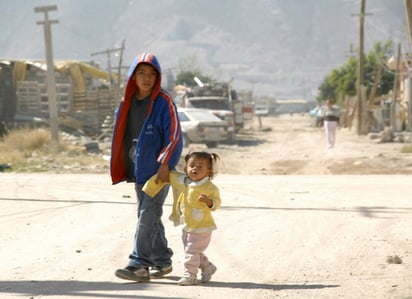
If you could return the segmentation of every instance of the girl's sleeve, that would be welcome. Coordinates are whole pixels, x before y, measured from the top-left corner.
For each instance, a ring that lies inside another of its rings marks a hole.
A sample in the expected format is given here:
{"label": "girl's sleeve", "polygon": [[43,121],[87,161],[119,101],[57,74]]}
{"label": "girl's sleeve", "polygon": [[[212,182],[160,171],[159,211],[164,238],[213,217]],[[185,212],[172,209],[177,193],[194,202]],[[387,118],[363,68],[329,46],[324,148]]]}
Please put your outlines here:
{"label": "girl's sleeve", "polygon": [[185,179],[186,175],[184,173],[173,170],[171,171],[170,172],[170,183],[173,188],[179,193],[183,192],[185,187]]}
{"label": "girl's sleeve", "polygon": [[211,195],[210,197],[213,202],[213,204],[211,208],[209,209],[214,210],[220,208],[221,204],[221,199],[219,190],[217,186],[214,186],[213,191],[212,189]]}
{"label": "girl's sleeve", "polygon": [[161,182],[160,184],[156,184],[157,174],[155,174],[147,181],[146,182],[143,187],[142,190],[144,192],[148,195],[153,198],[166,184],[169,184],[166,182]]}

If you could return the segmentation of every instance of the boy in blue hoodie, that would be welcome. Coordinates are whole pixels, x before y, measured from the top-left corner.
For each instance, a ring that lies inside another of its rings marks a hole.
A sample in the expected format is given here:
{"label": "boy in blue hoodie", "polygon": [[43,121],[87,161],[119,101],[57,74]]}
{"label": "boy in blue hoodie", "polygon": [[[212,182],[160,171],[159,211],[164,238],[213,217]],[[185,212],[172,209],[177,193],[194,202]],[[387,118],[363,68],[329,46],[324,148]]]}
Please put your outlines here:
{"label": "boy in blue hoodie", "polygon": [[159,278],[172,271],[172,251],[168,246],[163,224],[161,218],[163,211],[163,204],[167,196],[169,187],[165,186],[153,200],[142,191],[143,184],[156,173],[159,180],[167,182],[169,178],[169,171],[177,165],[182,151],[182,133],[176,107],[170,95],[161,88],[161,68],[157,59],[152,53],[141,53],[134,61],[129,70],[124,97],[117,111],[117,116],[113,134],[110,168],[113,185],[125,181],[134,183],[137,197],[138,211],[137,210],[138,221],[134,239],[134,247],[129,259],[127,267],[116,270],[115,275],[122,279],[137,281],[148,281],[152,278]]}

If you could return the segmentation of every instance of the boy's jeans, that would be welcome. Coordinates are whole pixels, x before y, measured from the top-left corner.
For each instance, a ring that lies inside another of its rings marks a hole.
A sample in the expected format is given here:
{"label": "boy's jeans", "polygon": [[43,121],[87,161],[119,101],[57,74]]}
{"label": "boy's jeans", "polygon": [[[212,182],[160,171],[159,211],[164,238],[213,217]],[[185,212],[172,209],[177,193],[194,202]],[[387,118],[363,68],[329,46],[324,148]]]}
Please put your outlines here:
{"label": "boy's jeans", "polygon": [[134,247],[133,252],[129,256],[130,260],[128,265],[139,268],[144,268],[156,266],[164,267],[172,264],[171,258],[173,254],[172,250],[168,247],[168,243],[165,234],[165,230],[161,218],[163,211],[163,205],[168,193],[169,185],[166,185],[156,196],[152,198],[145,194],[142,190],[144,184],[135,184],[135,188],[137,197],[138,209],[137,215],[138,219],[134,240]]}

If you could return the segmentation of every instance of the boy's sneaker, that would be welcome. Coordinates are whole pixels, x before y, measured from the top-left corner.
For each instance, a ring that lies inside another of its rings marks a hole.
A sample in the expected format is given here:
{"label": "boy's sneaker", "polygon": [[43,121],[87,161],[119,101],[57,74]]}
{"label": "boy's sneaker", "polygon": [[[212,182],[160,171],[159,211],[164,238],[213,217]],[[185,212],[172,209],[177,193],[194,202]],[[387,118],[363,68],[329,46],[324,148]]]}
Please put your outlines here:
{"label": "boy's sneaker", "polygon": [[171,265],[163,267],[159,266],[152,267],[152,268],[150,271],[150,278],[161,278],[166,275],[172,272],[173,269]]}
{"label": "boy's sneaker", "polygon": [[202,283],[206,283],[210,281],[213,274],[216,272],[217,268],[216,266],[211,263],[209,263],[209,265],[203,268],[202,267],[201,277],[201,281]]}
{"label": "boy's sneaker", "polygon": [[115,275],[119,278],[138,282],[149,281],[150,279],[149,270],[146,268],[138,268],[131,266],[127,266],[127,267],[123,269],[119,269],[115,271]]}
{"label": "boy's sneaker", "polygon": [[187,273],[186,272],[180,280],[179,280],[177,284],[181,286],[185,286],[196,285],[197,283],[197,279],[195,274]]}

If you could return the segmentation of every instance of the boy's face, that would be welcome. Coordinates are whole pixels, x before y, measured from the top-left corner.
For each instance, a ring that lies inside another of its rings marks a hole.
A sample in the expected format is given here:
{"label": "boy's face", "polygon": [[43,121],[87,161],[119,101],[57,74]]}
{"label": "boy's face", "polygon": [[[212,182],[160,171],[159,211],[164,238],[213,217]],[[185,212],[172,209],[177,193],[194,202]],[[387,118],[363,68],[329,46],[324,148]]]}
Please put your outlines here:
{"label": "boy's face", "polygon": [[192,157],[187,161],[186,172],[189,177],[192,181],[199,181],[206,177],[210,175],[210,167],[209,167],[207,159],[204,159]]}
{"label": "boy's face", "polygon": [[141,64],[136,68],[135,75],[135,79],[140,93],[145,94],[150,94],[152,91],[155,85],[157,78],[158,74],[155,68],[150,65],[146,64]]}

